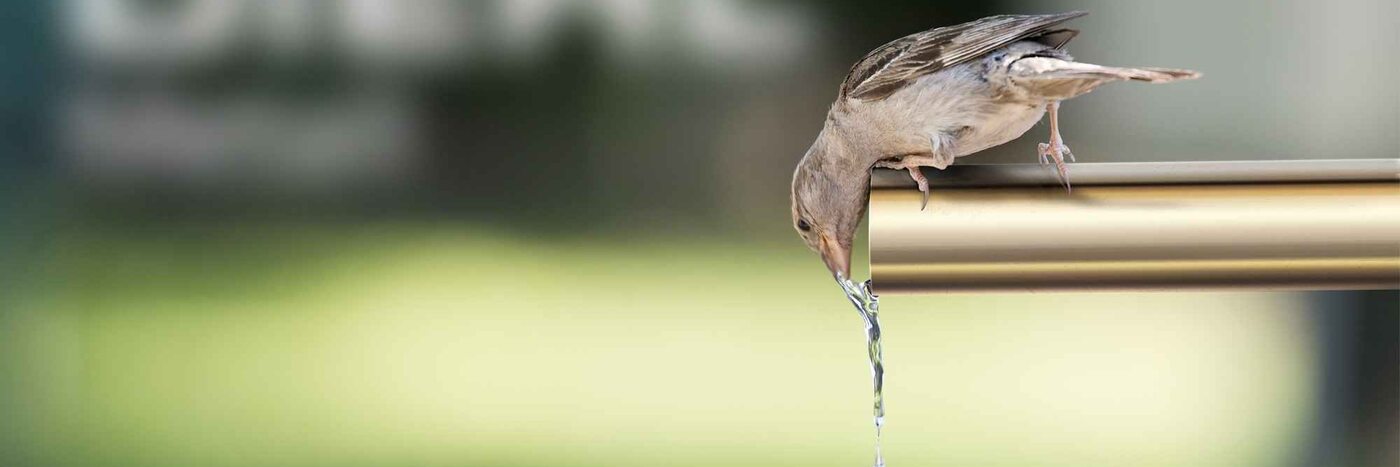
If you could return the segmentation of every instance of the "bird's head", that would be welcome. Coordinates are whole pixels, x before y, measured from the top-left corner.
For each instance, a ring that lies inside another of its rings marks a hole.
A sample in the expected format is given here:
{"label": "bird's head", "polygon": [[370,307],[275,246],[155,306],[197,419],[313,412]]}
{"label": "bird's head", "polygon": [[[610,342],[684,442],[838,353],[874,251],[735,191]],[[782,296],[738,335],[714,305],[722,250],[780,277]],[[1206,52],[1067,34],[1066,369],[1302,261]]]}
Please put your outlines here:
{"label": "bird's head", "polygon": [[808,247],[819,254],[831,273],[849,279],[852,247],[859,224],[864,216],[869,186],[869,167],[861,169],[839,160],[829,160],[830,154],[818,145],[813,147],[799,164],[795,172],[792,187],[792,224]]}

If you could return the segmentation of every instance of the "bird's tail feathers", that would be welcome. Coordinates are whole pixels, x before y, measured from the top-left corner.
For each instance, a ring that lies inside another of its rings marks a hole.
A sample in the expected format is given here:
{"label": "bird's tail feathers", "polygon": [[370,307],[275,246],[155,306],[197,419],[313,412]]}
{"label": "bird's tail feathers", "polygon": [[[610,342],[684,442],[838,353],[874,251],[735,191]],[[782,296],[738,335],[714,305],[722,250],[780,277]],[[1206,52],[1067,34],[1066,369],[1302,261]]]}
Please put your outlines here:
{"label": "bird's tail feathers", "polygon": [[1155,68],[1100,67],[1104,73],[1117,78],[1155,83],[1162,83],[1186,79],[1195,79],[1200,77],[1200,73],[1194,71],[1181,69]]}
{"label": "bird's tail feathers", "polygon": [[1058,100],[1068,99],[1088,92],[1107,82],[1126,80],[1160,83],[1199,78],[1200,74],[1189,70],[1154,68],[1111,67],[1070,61],[1052,57],[1029,57],[1014,62],[1010,70],[1012,79],[1041,97]]}
{"label": "bird's tail feathers", "polygon": [[1191,70],[1157,69],[1146,67],[1139,69],[1131,69],[1131,67],[1106,67],[1099,64],[1072,62],[1051,57],[1028,57],[1028,59],[1017,60],[1011,67],[1011,75],[1022,80],[1085,80],[1085,78],[1099,78],[1099,80],[1127,80],[1157,82],[1200,79],[1201,74]]}
{"label": "bird's tail feathers", "polygon": [[1159,83],[1185,79],[1193,79],[1201,77],[1199,73],[1191,70],[1144,67],[1139,68],[1127,67],[1111,67],[1070,61],[1046,57],[1033,57],[1018,61],[1013,65],[1012,74],[1020,79],[1039,80],[1090,79],[1115,80],[1132,80]]}

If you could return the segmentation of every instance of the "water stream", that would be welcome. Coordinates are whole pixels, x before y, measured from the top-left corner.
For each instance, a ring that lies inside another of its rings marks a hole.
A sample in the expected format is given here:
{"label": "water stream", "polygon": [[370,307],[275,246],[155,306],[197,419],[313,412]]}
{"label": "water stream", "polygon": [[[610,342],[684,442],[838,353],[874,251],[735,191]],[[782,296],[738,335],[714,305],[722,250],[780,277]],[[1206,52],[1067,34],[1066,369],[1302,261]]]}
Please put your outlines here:
{"label": "water stream", "polygon": [[884,372],[882,363],[881,330],[878,317],[879,307],[878,298],[871,289],[871,280],[858,285],[838,274],[835,278],[864,321],[873,388],[873,416],[876,435],[875,440],[875,467],[885,467],[881,448],[881,432],[884,421],[884,409],[882,389]]}

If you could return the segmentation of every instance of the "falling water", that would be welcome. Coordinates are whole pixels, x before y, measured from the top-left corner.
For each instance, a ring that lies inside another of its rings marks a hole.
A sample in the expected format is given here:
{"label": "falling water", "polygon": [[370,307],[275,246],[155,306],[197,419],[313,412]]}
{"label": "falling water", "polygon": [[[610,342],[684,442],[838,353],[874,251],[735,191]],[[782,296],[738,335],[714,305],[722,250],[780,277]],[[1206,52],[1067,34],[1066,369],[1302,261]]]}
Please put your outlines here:
{"label": "falling water", "polygon": [[882,390],[883,382],[883,371],[881,341],[881,331],[878,315],[879,307],[878,298],[871,289],[871,282],[867,281],[859,285],[837,274],[836,279],[850,301],[854,305],[864,321],[873,386],[873,411],[876,434],[875,446],[876,456],[874,467],[884,467],[880,441],[882,428],[884,421],[884,410]]}

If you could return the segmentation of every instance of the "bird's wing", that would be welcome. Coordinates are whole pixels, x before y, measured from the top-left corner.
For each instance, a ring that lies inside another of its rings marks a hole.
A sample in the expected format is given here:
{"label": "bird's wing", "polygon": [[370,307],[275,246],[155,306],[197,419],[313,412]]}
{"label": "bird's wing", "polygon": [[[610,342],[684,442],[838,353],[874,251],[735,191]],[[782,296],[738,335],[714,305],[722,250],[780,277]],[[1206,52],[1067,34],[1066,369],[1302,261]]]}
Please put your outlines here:
{"label": "bird's wing", "polygon": [[840,97],[864,100],[881,100],[922,76],[969,61],[1017,41],[1047,34],[1059,35],[1070,31],[1069,35],[1050,47],[1057,48],[1073,36],[1072,30],[1047,31],[1052,26],[1084,15],[1088,12],[1077,11],[1050,15],[1003,15],[989,17],[967,23],[929,30],[898,39],[872,51],[855,64],[843,83]]}

